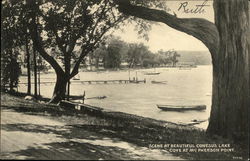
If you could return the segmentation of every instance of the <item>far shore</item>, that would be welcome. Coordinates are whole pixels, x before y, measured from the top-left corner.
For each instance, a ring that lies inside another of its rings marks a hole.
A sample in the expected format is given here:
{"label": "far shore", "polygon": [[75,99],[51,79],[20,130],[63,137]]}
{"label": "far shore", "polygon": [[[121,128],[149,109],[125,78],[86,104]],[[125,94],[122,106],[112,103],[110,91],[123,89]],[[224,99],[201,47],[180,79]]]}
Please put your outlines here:
{"label": "far shore", "polygon": [[[130,68],[126,67],[120,68],[106,68],[108,69],[103,68],[95,69],[97,68],[91,69],[81,68],[80,67],[79,72],[101,72],[118,71],[127,71],[132,70],[130,71],[135,70],[141,70],[145,69],[146,70],[150,69],[165,68],[182,68],[180,67],[185,68],[196,68],[198,66],[211,66],[211,64],[206,64],[204,65],[187,66],[180,65],[172,66],[164,66],[148,67],[138,67]],[[41,74],[46,74],[55,73],[53,69],[51,69],[47,71],[41,71]],[[27,73],[23,73],[20,75],[24,76],[27,76]]]}
{"label": "far shore", "polygon": [[135,144],[142,147],[152,148],[151,145],[170,144],[194,144],[192,145],[201,144],[230,144],[235,150],[232,152],[203,152],[199,153],[195,152],[172,152],[173,155],[186,159],[202,160],[203,159],[227,159],[231,160],[236,156],[243,156],[247,153],[242,146],[235,144],[230,140],[226,140],[217,136],[208,136],[205,131],[191,126],[183,126],[173,123],[165,121],[161,121],[153,119],[120,112],[107,111],[103,111],[101,115],[97,115],[94,113],[82,113],[75,110],[66,110],[55,104],[47,104],[47,99],[43,99],[44,103],[33,101],[24,100],[24,94],[17,94],[14,96],[7,93],[1,92],[1,110],[10,109],[22,113],[26,113],[34,115],[38,114],[46,117],[50,117],[56,120],[60,120],[64,116],[71,117],[76,119],[84,120],[85,124],[79,124],[83,129],[96,132],[106,136],[119,138],[127,142]]}

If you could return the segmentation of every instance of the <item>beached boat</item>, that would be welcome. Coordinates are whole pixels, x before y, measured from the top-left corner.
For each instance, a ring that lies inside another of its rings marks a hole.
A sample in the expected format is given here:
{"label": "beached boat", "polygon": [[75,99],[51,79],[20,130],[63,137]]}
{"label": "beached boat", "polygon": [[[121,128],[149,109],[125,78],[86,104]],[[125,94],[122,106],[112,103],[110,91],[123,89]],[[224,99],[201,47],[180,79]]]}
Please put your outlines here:
{"label": "beached boat", "polygon": [[80,80],[80,75],[75,75],[77,76],[73,77],[73,80]]}
{"label": "beached boat", "polygon": [[154,67],[154,71],[150,72],[147,72],[143,74],[145,75],[159,75],[160,73],[159,71],[158,73]]}
{"label": "beached boat", "polygon": [[192,120],[189,122],[178,122],[179,125],[187,126],[191,126],[203,123],[209,120],[206,119],[204,120]]}
{"label": "beached boat", "polygon": [[166,84],[168,82],[164,81],[151,81],[152,84]]}
{"label": "beached boat", "polygon": [[198,111],[204,110],[206,109],[206,105],[185,105],[181,106],[169,105],[157,105],[158,108],[166,111],[179,111],[194,110],[200,110]]}

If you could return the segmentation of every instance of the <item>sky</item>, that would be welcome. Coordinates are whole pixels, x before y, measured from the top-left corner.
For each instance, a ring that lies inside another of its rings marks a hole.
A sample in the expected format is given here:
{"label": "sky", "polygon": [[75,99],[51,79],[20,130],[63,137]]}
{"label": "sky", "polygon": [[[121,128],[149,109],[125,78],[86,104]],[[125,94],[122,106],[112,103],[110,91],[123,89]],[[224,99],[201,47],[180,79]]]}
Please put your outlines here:
{"label": "sky", "polygon": [[[152,25],[152,29],[148,32],[149,41],[144,40],[138,38],[137,33],[134,29],[134,24],[127,25],[122,27],[123,31],[117,30],[113,33],[115,36],[119,36],[123,40],[127,42],[141,42],[148,46],[152,52],[156,52],[159,50],[168,50],[173,49],[177,50],[200,51],[206,51],[208,50],[202,42],[195,38],[185,33],[176,30],[169,27],[165,24],[161,23],[157,23]],[[208,20],[214,23],[214,14],[212,2],[214,1],[209,0],[205,2],[205,0],[191,0],[187,1],[177,0],[169,0],[166,1],[168,8],[168,12],[171,14],[176,13],[177,17],[182,18],[203,18]],[[210,6],[204,6],[204,13],[185,13],[183,6],[186,5],[185,9],[195,9],[196,5],[200,5],[203,3]]]}

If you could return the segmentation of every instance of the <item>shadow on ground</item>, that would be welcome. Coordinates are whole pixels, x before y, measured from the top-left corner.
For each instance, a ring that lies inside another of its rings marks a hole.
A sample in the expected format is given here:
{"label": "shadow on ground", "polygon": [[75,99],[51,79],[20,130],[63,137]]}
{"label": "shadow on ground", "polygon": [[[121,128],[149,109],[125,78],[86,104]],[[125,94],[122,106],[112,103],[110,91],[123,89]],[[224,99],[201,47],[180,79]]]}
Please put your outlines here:
{"label": "shadow on ground", "polygon": [[133,159],[133,157],[131,158],[126,155],[129,153],[127,150],[115,147],[109,147],[97,145],[93,145],[88,143],[80,143],[71,141],[67,141],[69,142],[51,143],[45,144],[46,148],[42,148],[38,147],[37,148],[31,147],[26,148],[28,149],[17,151],[18,152],[13,152],[14,155],[19,156],[26,156],[26,158],[33,160],[37,159],[42,160],[73,160],[84,159],[89,160],[110,159],[116,159],[114,160],[123,159]]}
{"label": "shadow on ground", "polygon": [[[13,159],[13,157],[16,159],[43,159],[41,160],[50,159],[55,160],[68,159],[76,160],[79,159],[86,159],[95,160],[104,159],[108,160],[113,159],[157,159],[163,159],[174,157],[170,154],[165,152],[165,154],[158,150],[156,151],[150,151],[150,149],[144,147],[140,147],[120,140],[119,138],[114,137],[114,135],[105,135],[108,134],[116,133],[116,131],[104,126],[99,126],[67,125],[60,126],[56,125],[46,125],[32,124],[16,123],[14,124],[2,124],[2,130],[9,132],[27,133],[31,133],[37,137],[41,136],[41,138],[35,138],[40,140],[41,142],[34,145],[30,145],[23,149],[9,153],[3,153],[1,158],[8,159]],[[41,141],[43,139],[52,140],[48,143]],[[57,136],[57,142],[53,137]],[[123,129],[115,129],[119,131]],[[29,139],[33,139],[34,137],[30,137]],[[30,142],[36,142],[34,140]]]}

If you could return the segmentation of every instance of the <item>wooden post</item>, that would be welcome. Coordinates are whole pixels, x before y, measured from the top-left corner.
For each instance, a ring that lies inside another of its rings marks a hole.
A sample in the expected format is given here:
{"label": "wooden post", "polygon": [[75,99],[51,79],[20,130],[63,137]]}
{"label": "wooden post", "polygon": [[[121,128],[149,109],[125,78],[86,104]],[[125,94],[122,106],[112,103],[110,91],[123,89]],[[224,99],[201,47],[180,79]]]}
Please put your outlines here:
{"label": "wooden post", "polygon": [[137,74],[137,70],[136,73],[136,83],[138,81]]}
{"label": "wooden post", "polygon": [[39,57],[39,62],[38,66],[39,64],[38,73],[38,90],[39,88],[38,92],[39,97],[41,95],[40,90],[40,76],[41,62],[41,57],[39,55],[38,59]]}
{"label": "wooden post", "polygon": [[70,79],[67,84],[67,99],[69,102],[70,94]]}
{"label": "wooden post", "polygon": [[130,67],[129,69],[129,82],[130,80]]}
{"label": "wooden post", "polygon": [[84,90],[83,99],[83,103],[84,105],[85,97],[85,92]]}

